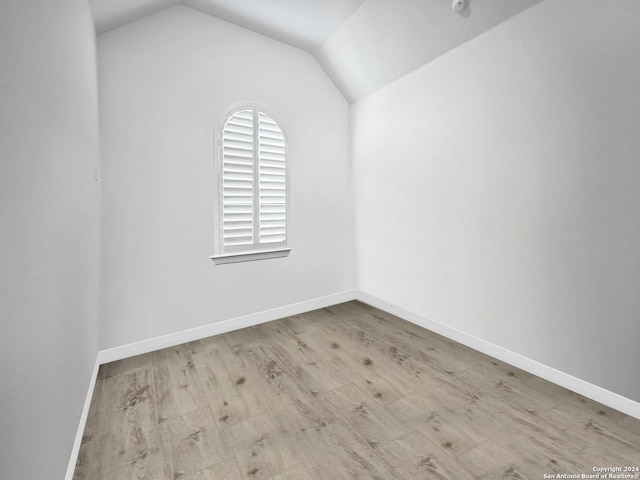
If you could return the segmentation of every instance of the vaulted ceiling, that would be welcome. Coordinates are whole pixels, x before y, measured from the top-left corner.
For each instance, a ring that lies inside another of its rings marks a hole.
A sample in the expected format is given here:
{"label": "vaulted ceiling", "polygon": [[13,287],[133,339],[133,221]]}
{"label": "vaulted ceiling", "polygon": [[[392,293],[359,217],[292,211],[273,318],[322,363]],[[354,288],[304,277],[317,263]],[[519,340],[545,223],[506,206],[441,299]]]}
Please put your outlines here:
{"label": "vaulted ceiling", "polygon": [[541,0],[470,0],[470,8],[462,15],[453,13],[450,0],[181,0],[89,0],[97,33],[101,34],[169,7],[182,4],[312,53],[349,102],[353,102],[386,85],[478,35]]}

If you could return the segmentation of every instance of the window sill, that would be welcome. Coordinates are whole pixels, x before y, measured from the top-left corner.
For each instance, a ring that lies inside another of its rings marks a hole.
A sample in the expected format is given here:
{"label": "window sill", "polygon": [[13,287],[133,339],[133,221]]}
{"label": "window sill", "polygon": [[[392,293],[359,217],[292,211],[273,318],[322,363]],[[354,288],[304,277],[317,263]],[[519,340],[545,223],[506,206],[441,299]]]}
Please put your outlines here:
{"label": "window sill", "polygon": [[283,249],[249,252],[215,255],[210,257],[216,265],[253,261],[266,259],[287,257],[290,252],[291,248],[285,248]]}

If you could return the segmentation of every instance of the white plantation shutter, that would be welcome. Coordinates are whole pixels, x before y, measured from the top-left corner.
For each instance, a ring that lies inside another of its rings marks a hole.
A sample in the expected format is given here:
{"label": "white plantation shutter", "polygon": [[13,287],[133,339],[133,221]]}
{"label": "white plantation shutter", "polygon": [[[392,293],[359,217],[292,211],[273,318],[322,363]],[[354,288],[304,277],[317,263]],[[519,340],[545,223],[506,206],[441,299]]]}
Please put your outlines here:
{"label": "white plantation shutter", "polygon": [[286,242],[286,180],[285,157],[285,138],[277,123],[264,113],[259,112],[258,117],[259,146],[258,150],[259,154],[259,237],[260,243]]}
{"label": "white plantation shutter", "polygon": [[286,246],[287,184],[285,157],[286,153],[286,144],[284,134],[276,121],[272,117],[252,107],[237,111],[227,118],[222,131],[221,194],[221,235],[222,253],[257,250],[275,247]]}
{"label": "white plantation shutter", "polygon": [[225,124],[222,139],[223,143],[222,196],[223,213],[222,217],[223,229],[222,239],[225,246],[242,245],[249,245],[254,243],[253,227],[254,219],[254,195],[253,191],[254,181],[254,133],[253,120],[254,116],[252,110],[246,110],[235,113]]}

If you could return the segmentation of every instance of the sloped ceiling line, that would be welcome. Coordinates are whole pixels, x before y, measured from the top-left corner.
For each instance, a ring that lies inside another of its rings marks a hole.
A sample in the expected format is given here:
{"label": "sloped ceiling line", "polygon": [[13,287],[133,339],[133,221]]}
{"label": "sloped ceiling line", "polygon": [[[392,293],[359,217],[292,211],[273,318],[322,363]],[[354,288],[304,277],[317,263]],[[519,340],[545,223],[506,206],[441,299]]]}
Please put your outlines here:
{"label": "sloped ceiling line", "polygon": [[173,6],[182,4],[312,53],[346,99],[352,103],[383,87],[473,38],[541,0],[470,0],[470,8],[465,16],[454,13],[449,0],[242,0],[89,0],[96,30],[100,34]]}

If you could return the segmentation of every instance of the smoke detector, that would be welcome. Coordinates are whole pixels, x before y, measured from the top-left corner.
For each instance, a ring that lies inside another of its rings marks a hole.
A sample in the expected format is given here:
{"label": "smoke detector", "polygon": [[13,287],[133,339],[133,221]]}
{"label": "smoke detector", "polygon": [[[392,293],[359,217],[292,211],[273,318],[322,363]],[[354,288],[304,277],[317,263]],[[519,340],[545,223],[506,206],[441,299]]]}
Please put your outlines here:
{"label": "smoke detector", "polygon": [[457,13],[461,13],[465,11],[469,6],[469,0],[453,0],[452,9]]}

